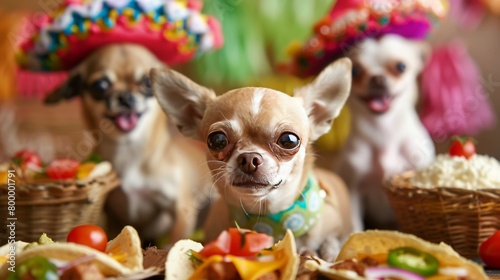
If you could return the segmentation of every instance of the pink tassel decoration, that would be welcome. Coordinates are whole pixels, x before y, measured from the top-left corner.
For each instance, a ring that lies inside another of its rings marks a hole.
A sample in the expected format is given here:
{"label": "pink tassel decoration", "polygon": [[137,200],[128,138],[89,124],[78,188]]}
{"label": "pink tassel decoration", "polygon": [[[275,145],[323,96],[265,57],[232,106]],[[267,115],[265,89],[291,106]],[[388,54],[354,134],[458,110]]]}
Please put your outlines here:
{"label": "pink tassel decoration", "polygon": [[29,98],[33,98],[37,100],[43,100],[45,96],[46,96],[65,81],[67,77],[68,73],[63,71],[59,72],[37,72],[26,70],[17,69],[17,91],[19,95],[25,97]]}
{"label": "pink tassel decoration", "polygon": [[486,15],[486,10],[485,5],[482,0],[451,0],[450,3],[450,15],[462,28],[467,29],[474,29],[478,27],[480,23]]}
{"label": "pink tassel decoration", "polygon": [[422,83],[423,105],[421,116],[422,121],[434,140],[445,140],[454,135],[461,135],[476,136],[481,130],[489,128],[494,125],[495,119],[489,100],[489,93],[484,89],[487,85],[486,79],[482,78],[479,70],[462,43],[455,41],[435,48],[422,74]]}

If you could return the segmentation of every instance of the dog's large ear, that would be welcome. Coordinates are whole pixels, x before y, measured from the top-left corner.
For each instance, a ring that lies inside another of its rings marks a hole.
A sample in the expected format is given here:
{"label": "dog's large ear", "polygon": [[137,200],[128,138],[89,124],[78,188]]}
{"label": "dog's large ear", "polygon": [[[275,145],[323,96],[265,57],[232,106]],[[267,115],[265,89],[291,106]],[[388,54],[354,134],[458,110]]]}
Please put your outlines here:
{"label": "dog's large ear", "polygon": [[199,85],[183,75],[173,70],[165,68],[155,68],[150,71],[150,77],[153,90],[155,96],[163,110],[167,115],[177,126],[183,135],[199,140],[199,129],[208,104],[216,98],[216,94],[213,91]]}
{"label": "dog's large ear", "polygon": [[311,125],[311,139],[315,140],[330,130],[334,119],[338,116],[349,96],[351,87],[352,73],[352,61],[348,58],[341,58],[328,66],[320,73],[318,77],[309,84],[295,91],[294,96],[302,98],[304,102],[304,107],[308,114]]}
{"label": "dog's large ear", "polygon": [[420,55],[420,63],[418,70],[419,74],[422,71],[430,58],[432,53],[432,49],[431,45],[427,42],[423,41],[413,41],[414,47],[418,50],[416,50]]}
{"label": "dog's large ear", "polygon": [[83,80],[81,74],[77,72],[71,74],[65,82],[54,90],[47,96],[45,97],[44,102],[46,104],[55,104],[65,99],[70,99],[77,96],[81,94],[83,84]]}

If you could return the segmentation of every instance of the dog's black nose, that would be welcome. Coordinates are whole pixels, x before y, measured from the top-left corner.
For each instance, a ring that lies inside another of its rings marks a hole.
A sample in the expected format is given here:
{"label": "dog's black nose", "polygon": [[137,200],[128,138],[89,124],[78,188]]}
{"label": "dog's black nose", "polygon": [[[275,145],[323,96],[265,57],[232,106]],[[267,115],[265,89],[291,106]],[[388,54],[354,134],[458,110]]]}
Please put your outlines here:
{"label": "dog's black nose", "polygon": [[263,162],[263,158],[260,154],[256,153],[244,153],[240,155],[239,155],[237,159],[238,165],[240,169],[244,172],[248,174],[254,173],[257,169]]}
{"label": "dog's black nose", "polygon": [[118,97],[118,101],[120,105],[126,108],[131,109],[135,104],[135,99],[132,93],[128,92],[124,92],[126,93],[121,93]]}
{"label": "dog's black nose", "polygon": [[387,87],[387,80],[385,76],[381,75],[375,75],[377,76],[372,76],[370,79],[370,86],[371,88],[382,89],[386,89]]}

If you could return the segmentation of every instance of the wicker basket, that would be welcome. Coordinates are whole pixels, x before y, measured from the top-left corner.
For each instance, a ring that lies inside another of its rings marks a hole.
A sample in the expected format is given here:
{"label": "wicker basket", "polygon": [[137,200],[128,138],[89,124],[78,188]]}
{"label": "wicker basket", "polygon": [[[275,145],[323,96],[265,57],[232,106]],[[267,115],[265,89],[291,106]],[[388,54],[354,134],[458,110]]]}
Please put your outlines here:
{"label": "wicker basket", "polygon": [[393,177],[387,183],[385,189],[389,200],[395,212],[401,231],[413,234],[435,243],[444,242],[451,246],[461,255],[468,258],[477,258],[479,244],[500,228],[500,189],[469,190],[457,188],[421,188],[412,186],[409,182],[414,173],[410,171]]}
{"label": "wicker basket", "polygon": [[[109,192],[120,184],[116,172],[112,171],[106,175],[83,182],[71,181],[50,182],[31,184],[15,184],[15,240],[30,242],[37,241],[41,234],[45,233],[55,241],[64,241],[70,230],[75,226],[88,223],[97,224],[102,213],[104,204]],[[2,227],[0,231],[0,244],[6,244],[10,231],[6,225],[14,220],[9,220],[8,201],[7,185],[0,185],[0,223]]]}

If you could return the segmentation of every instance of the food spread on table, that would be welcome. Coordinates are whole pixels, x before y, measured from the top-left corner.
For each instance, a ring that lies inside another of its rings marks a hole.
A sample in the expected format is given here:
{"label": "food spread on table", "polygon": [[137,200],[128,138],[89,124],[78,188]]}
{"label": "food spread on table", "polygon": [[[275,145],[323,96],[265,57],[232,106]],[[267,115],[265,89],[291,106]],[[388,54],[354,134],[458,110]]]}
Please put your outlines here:
{"label": "food spread on table", "polygon": [[275,244],[272,236],[241,228],[231,228],[222,232],[217,239],[205,245],[189,240],[182,240],[177,242],[170,251],[167,257],[166,268],[166,279],[178,280],[185,279],[207,279],[211,280],[220,279],[241,279],[245,280],[282,279],[294,279],[298,268],[299,259],[296,253],[295,239],[292,232],[288,230],[284,238]]}
{"label": "food spread on table", "polygon": [[414,280],[431,279],[435,280],[448,279],[487,279],[485,272],[480,265],[462,257],[446,244],[434,244],[423,240],[415,236],[394,231],[369,230],[353,234],[346,242],[334,263],[327,263],[319,259],[314,258],[305,262],[305,267],[311,270],[316,270],[329,279],[397,279]]}
{"label": "food spread on table", "polygon": [[45,162],[41,158],[36,152],[28,149],[24,149],[19,151],[7,162],[0,164],[0,182],[7,182],[8,170],[16,170],[16,180],[22,180],[25,182],[37,182],[51,180],[55,181],[74,180],[78,180],[83,181],[105,175],[111,171],[112,167],[109,162],[101,160],[99,156],[93,154],[81,161],[69,158],[58,158]]}
{"label": "food spread on table", "polygon": [[[9,280],[26,279],[37,279],[44,280],[59,279],[63,280],[74,279],[102,279],[109,277],[132,275],[143,272],[143,256],[139,236],[133,227],[127,226],[113,239],[107,242],[107,236],[103,229],[95,225],[81,225],[71,230],[66,242],[54,242],[47,236],[43,234],[38,242],[28,243],[21,241],[10,243],[0,247],[0,278]],[[10,259],[15,253],[14,264]]]}

